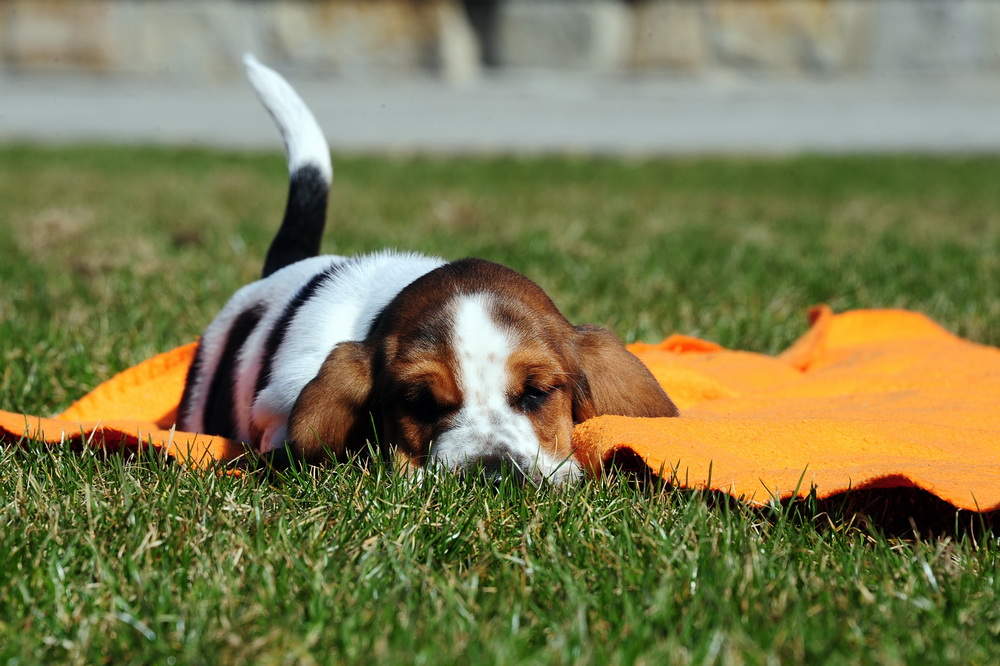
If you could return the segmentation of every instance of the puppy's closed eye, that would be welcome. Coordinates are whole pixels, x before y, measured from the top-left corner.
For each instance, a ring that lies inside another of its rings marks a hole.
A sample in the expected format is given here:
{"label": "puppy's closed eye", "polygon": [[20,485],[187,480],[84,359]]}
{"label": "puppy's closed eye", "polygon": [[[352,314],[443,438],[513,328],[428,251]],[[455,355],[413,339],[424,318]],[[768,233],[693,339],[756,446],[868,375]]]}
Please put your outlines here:
{"label": "puppy's closed eye", "polygon": [[405,386],[399,397],[400,407],[405,413],[417,421],[426,425],[433,425],[457,411],[457,406],[449,404],[438,399],[428,385],[424,384]]}
{"label": "puppy's closed eye", "polygon": [[538,411],[547,403],[554,392],[561,387],[540,383],[535,383],[530,380],[525,384],[521,393],[516,398],[515,406],[524,413],[532,413]]}

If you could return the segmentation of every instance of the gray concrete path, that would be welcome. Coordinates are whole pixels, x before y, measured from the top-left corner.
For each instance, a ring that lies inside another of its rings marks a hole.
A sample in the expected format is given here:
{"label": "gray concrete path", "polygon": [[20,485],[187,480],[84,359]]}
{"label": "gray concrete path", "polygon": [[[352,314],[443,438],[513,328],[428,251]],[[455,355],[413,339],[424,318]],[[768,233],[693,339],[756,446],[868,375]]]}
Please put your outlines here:
{"label": "gray concrete path", "polygon": [[[742,80],[681,81],[525,73],[486,79],[467,87],[451,87],[433,80],[327,81],[291,79],[323,124],[334,151],[519,152],[568,152],[629,155],[712,153],[774,154],[812,152],[926,151],[933,152],[1000,152],[1000,82],[994,80],[919,82],[882,81],[830,82],[753,82]],[[0,141],[155,143],[237,148],[279,148],[278,136],[247,84],[234,80],[214,85],[161,80],[30,77],[0,76]]]}

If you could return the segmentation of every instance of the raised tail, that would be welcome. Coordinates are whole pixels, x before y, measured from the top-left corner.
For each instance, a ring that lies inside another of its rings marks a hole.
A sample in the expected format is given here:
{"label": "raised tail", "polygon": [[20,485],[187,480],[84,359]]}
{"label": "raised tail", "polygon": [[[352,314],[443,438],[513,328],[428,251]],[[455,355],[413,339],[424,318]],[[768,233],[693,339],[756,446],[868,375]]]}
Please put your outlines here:
{"label": "raised tail", "polygon": [[290,178],[289,193],[282,224],[269,249],[261,276],[266,277],[278,270],[300,260],[318,255],[326,218],[329,190],[333,174],[328,144],[313,114],[289,83],[275,71],[263,65],[252,54],[246,54],[243,59],[248,78],[261,101],[278,126],[285,144]]}

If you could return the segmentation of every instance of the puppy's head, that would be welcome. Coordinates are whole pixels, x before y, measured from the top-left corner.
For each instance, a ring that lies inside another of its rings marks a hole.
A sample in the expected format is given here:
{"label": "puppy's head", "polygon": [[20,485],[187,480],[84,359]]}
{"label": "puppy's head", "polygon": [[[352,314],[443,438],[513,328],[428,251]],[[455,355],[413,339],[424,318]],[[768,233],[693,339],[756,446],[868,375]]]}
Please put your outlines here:
{"label": "puppy's head", "polygon": [[678,411],[649,372],[609,331],[593,326],[573,327],[537,285],[511,269],[484,260],[466,259],[437,268],[405,288],[377,319],[366,341],[341,343],[330,354],[319,373],[302,392],[291,414],[290,432],[294,454],[315,462],[329,456],[339,457],[365,445],[365,439],[393,446],[415,466],[437,466],[496,477],[503,470],[516,477],[559,482],[579,476],[570,440],[574,424],[603,413],[631,416],[676,416]]}

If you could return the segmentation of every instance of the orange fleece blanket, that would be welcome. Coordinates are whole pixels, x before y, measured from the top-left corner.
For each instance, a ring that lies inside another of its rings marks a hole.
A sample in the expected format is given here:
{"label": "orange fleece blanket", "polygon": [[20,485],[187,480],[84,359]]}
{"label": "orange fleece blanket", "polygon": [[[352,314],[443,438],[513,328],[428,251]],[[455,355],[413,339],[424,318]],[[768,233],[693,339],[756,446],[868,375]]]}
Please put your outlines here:
{"label": "orange fleece blanket", "polygon": [[[581,463],[596,477],[623,449],[678,486],[723,491],[753,504],[807,495],[813,488],[821,499],[853,489],[922,488],[961,509],[986,512],[1000,508],[1000,349],[975,344],[954,336],[919,313],[893,310],[854,311],[836,315],[824,306],[811,311],[812,326],[805,335],[779,357],[729,350],[697,339],[675,335],[656,345],[636,344],[629,348],[648,365],[681,410],[681,419],[635,419],[605,415],[578,425],[573,436]],[[51,419],[0,411],[0,438],[16,442],[25,438],[59,444],[152,449],[193,467],[234,459],[245,453],[242,445],[225,439],[172,431],[175,413],[195,342],[155,357],[121,373]]]}

